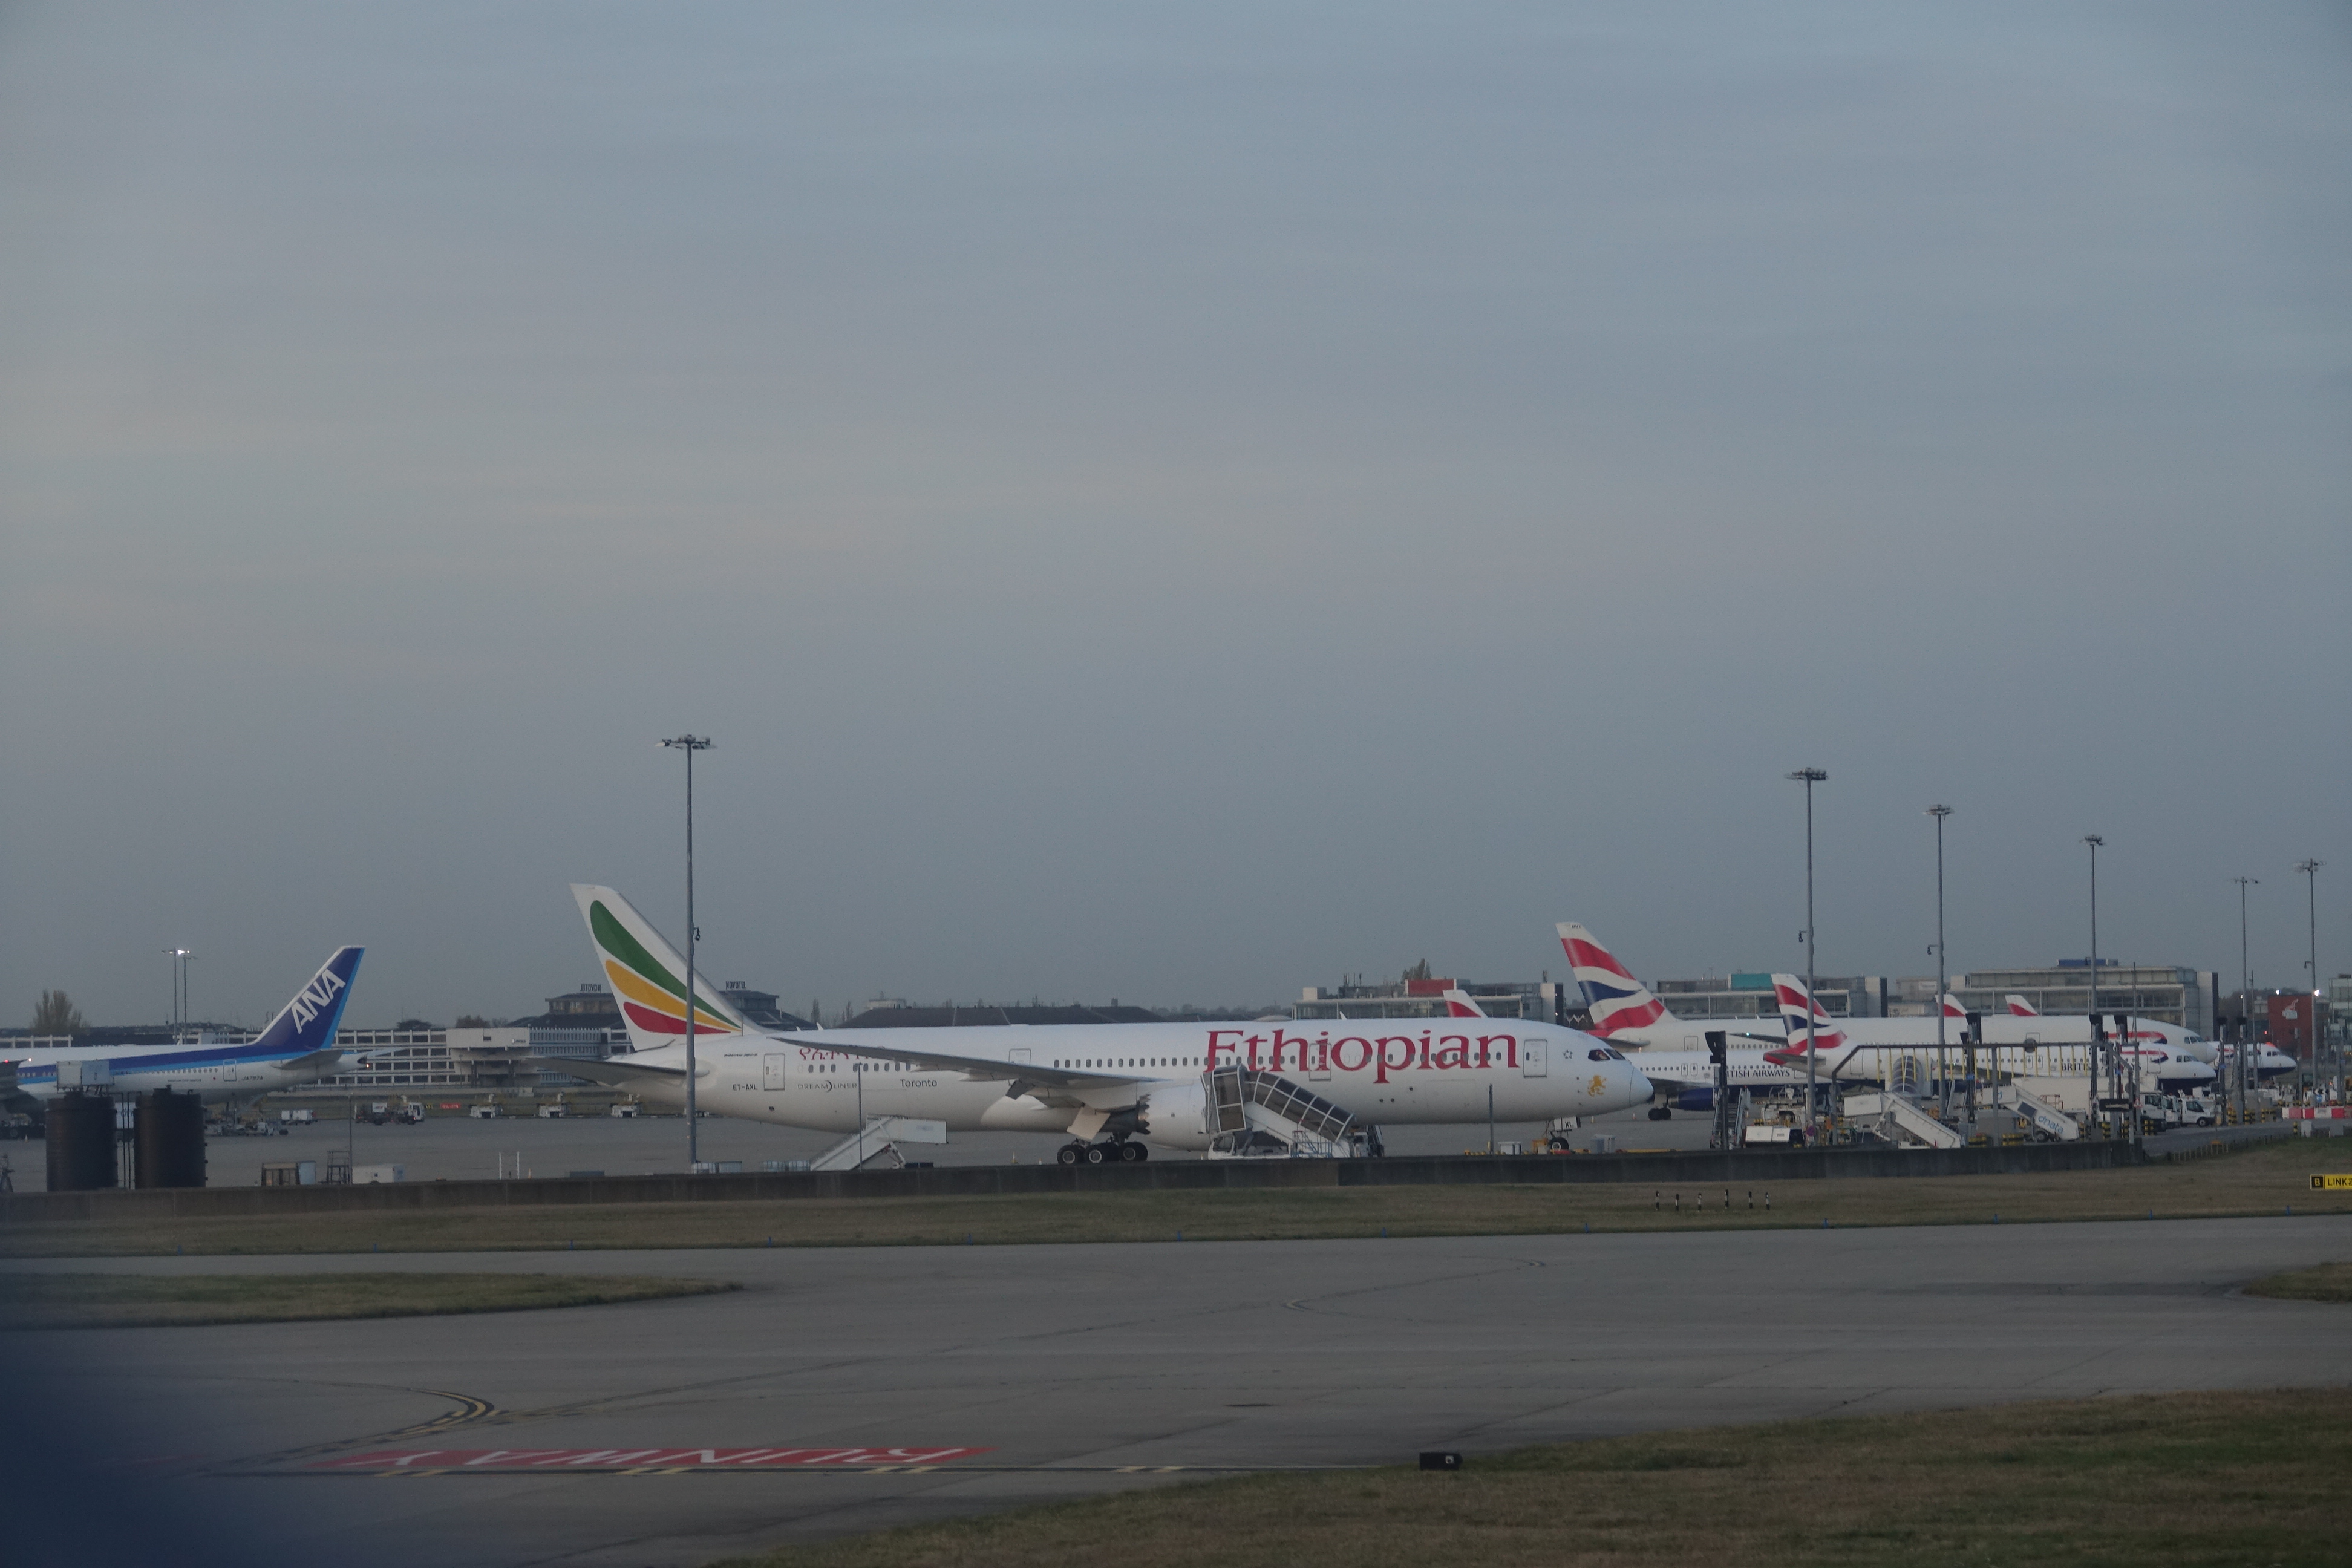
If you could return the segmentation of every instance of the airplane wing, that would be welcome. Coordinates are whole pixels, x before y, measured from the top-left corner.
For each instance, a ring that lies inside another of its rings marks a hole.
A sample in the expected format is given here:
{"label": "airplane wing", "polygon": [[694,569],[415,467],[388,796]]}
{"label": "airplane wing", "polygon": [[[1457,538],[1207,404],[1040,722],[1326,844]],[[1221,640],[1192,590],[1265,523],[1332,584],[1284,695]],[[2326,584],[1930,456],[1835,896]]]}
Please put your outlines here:
{"label": "airplane wing", "polygon": [[895,1064],[915,1070],[956,1070],[982,1080],[1013,1080],[1018,1085],[1076,1090],[1118,1088],[1163,1080],[1166,1076],[1060,1068],[936,1050],[867,1044],[861,1040],[845,1040],[840,1031],[813,1035],[807,1032],[766,1037],[780,1043],[792,1043]]}
{"label": "airplane wing", "polygon": [[335,1048],[324,1048],[289,1058],[277,1065],[283,1070],[293,1072],[310,1071],[314,1074],[321,1075],[339,1066],[346,1056],[359,1055]]}
{"label": "airplane wing", "polygon": [[[921,1050],[845,1041],[837,1035],[798,1031],[783,1035],[759,1037],[773,1044],[821,1049],[890,1064],[914,1070],[959,1071],[975,1079],[1010,1081],[1008,1094],[1016,1096],[1040,1089],[1067,1093],[1136,1086],[1162,1079],[1150,1075],[1046,1067],[927,1048]],[[541,1070],[562,1072],[592,1081],[623,1085],[652,1079],[683,1080],[683,1065],[660,1065],[635,1062],[625,1056],[597,1060],[526,1057],[522,1064]]]}
{"label": "airplane wing", "polygon": [[525,1056],[519,1065],[542,1071],[557,1071],[591,1081],[620,1087],[632,1087],[650,1080],[684,1080],[683,1067],[668,1067],[628,1062],[625,1058],[589,1059],[546,1058]]}

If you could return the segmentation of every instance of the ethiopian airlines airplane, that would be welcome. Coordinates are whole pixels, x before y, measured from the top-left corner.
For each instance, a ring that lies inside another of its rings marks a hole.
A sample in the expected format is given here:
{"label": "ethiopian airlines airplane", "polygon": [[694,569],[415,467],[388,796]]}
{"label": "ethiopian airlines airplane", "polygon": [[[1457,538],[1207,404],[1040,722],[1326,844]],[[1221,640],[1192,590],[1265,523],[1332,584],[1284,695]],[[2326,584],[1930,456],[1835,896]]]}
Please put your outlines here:
{"label": "ethiopian airlines airplane", "polygon": [[[1463,1123],[1495,1118],[1517,1121],[1599,1114],[1647,1102],[1652,1086],[1616,1049],[1588,1035],[1544,1023],[1471,1016],[1426,1020],[1014,1026],[767,1032],[751,1024],[698,975],[690,986],[697,1035],[697,1107],[719,1114],[845,1134],[887,1115],[943,1121],[950,1131],[1016,1131],[1069,1134],[1062,1163],[1144,1160],[1147,1142],[1170,1151],[1229,1147],[1240,1097],[1339,1142],[1377,1123]],[[546,1059],[548,1068],[630,1088],[660,1105],[683,1107],[688,986],[679,955],[615,890],[572,886],[602,972],[622,1007],[634,1048],[601,1062]]]}
{"label": "ethiopian airlines airplane", "polygon": [[79,1047],[37,1051],[1,1065],[13,1069],[16,1092],[44,1102],[59,1093],[60,1065],[89,1066],[102,1065],[114,1094],[130,1094],[160,1088],[199,1094],[207,1102],[244,1098],[305,1084],[341,1069],[349,1053],[334,1048],[336,1031],[364,950],[357,945],[338,949],[257,1037],[249,1042],[187,1047]]}

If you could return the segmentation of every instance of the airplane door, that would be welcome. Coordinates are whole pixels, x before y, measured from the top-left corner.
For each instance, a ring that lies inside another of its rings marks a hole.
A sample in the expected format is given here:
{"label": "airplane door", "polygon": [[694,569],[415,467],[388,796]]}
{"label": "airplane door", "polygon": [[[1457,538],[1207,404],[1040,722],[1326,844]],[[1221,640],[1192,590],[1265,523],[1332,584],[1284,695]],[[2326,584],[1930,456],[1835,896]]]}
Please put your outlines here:
{"label": "airplane door", "polygon": [[769,1091],[780,1091],[788,1088],[788,1057],[782,1054],[768,1054],[763,1058],[763,1087]]}
{"label": "airplane door", "polygon": [[1521,1058],[1523,1065],[1523,1076],[1529,1078],[1540,1078],[1548,1076],[1547,1055],[1547,1042],[1540,1039],[1531,1039],[1521,1042]]}
{"label": "airplane door", "polygon": [[1014,1047],[1008,1050],[1008,1059],[1013,1065],[1019,1066],[1030,1065],[1032,1060],[1032,1052],[1030,1047]]}
{"label": "airplane door", "polygon": [[1329,1049],[1327,1044],[1317,1047],[1310,1065],[1308,1074],[1310,1081],[1328,1081],[1331,1076],[1329,1062]]}

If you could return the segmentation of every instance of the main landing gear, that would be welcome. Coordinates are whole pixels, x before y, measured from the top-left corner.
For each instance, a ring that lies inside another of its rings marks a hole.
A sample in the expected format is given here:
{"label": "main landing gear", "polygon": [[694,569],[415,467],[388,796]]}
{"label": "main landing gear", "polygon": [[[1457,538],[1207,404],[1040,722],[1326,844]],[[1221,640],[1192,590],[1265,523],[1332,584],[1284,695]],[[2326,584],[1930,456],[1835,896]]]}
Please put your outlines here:
{"label": "main landing gear", "polygon": [[1650,1121],[1666,1121],[1671,1119],[1672,1111],[1670,1107],[1661,1105],[1651,1108],[1647,1114]]}
{"label": "main landing gear", "polygon": [[1063,1165],[1123,1163],[1141,1163],[1149,1158],[1147,1146],[1131,1141],[1121,1140],[1113,1142],[1090,1143],[1074,1142],[1062,1147],[1056,1153],[1057,1163]]}

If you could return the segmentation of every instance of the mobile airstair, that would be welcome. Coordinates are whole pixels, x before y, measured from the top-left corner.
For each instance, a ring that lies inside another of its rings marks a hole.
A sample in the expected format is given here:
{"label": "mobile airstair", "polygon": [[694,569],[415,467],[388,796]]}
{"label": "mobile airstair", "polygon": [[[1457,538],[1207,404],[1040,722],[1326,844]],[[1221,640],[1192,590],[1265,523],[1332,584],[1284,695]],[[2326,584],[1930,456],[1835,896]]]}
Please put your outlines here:
{"label": "mobile airstair", "polygon": [[814,1172],[856,1170],[879,1162],[895,1168],[902,1168],[908,1163],[899,1144],[943,1144],[949,1140],[944,1121],[890,1116],[877,1118],[809,1162],[808,1169]]}
{"label": "mobile airstair", "polygon": [[1875,1121],[1874,1131],[1891,1142],[1907,1142],[1928,1148],[1960,1148],[1967,1142],[1961,1132],[1933,1117],[1907,1100],[1895,1093],[1864,1093],[1845,1095],[1843,1112],[1850,1123],[1868,1124]]}
{"label": "mobile airstair", "polygon": [[2058,1141],[2076,1141],[2083,1135],[2080,1124],[2060,1108],[2013,1086],[2004,1085],[1992,1090],[1996,1108],[2011,1110],[2046,1137]]}
{"label": "mobile airstair", "polygon": [[1349,1113],[1274,1072],[1228,1066],[1204,1074],[1212,1159],[1258,1158],[1349,1158],[1378,1152],[1375,1131],[1358,1125]]}

